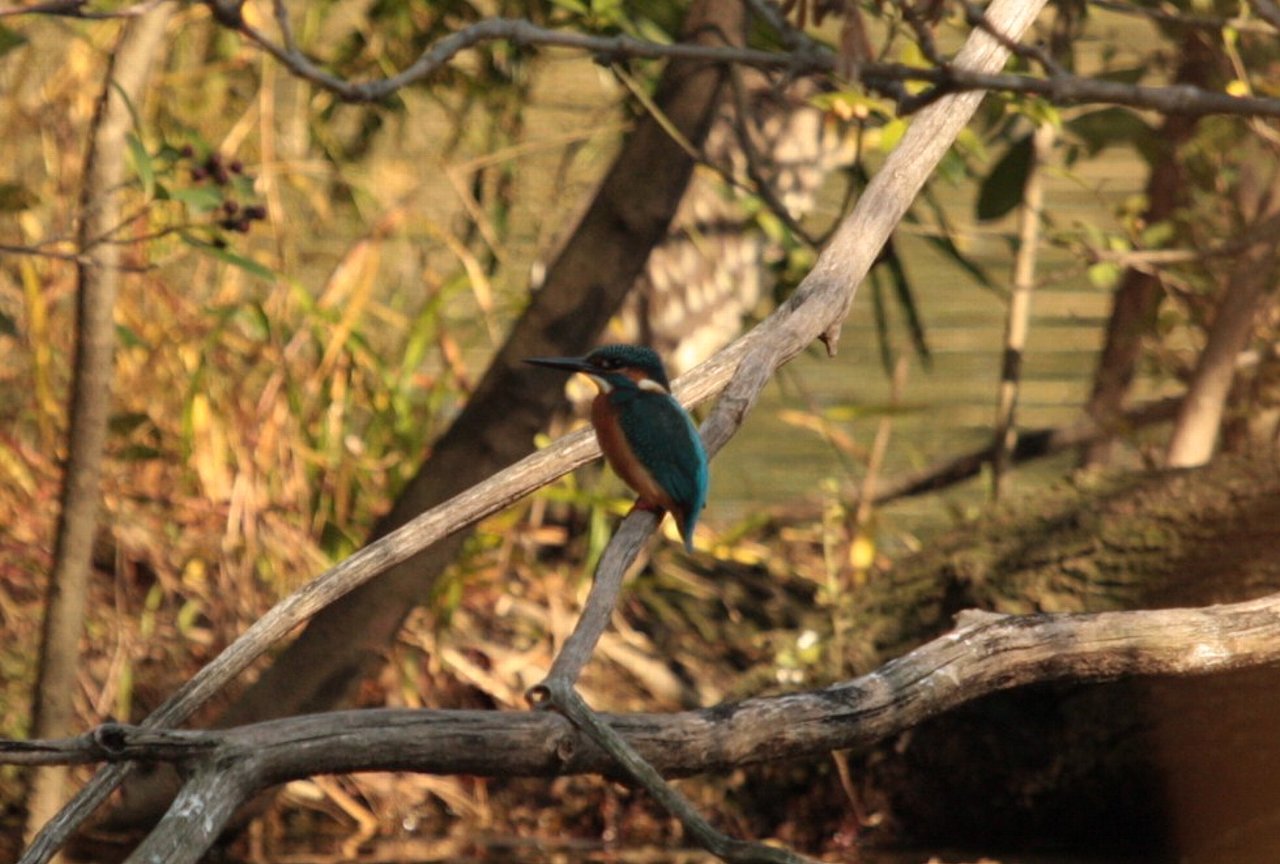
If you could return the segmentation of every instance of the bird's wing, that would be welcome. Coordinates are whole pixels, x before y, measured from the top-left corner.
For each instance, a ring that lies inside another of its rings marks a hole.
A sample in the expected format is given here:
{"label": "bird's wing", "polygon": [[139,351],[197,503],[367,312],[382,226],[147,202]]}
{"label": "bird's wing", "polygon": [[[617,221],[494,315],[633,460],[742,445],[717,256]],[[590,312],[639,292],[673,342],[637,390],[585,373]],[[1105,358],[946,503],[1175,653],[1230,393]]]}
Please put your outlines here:
{"label": "bird's wing", "polygon": [[[685,512],[685,516],[695,519],[705,503],[707,480],[706,456],[699,436],[689,416],[673,398],[664,394],[633,390],[634,395],[615,403],[620,415],[620,424],[629,444],[640,461],[670,496]],[[634,431],[641,427],[651,434],[639,435]]]}

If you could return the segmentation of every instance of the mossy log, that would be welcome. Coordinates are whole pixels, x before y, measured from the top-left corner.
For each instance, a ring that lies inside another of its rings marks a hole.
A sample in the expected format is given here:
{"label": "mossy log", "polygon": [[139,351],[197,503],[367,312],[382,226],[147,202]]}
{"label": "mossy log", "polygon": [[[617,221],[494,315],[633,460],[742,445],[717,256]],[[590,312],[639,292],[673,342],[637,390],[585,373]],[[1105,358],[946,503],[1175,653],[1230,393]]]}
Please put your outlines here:
{"label": "mossy log", "polygon": [[[1142,861],[1280,861],[1280,668],[1191,679],[1120,681],[1105,685],[1039,687],[999,694],[925,724],[859,759],[861,790],[885,818],[879,839],[968,846],[988,854],[1002,849],[1055,849],[1090,855],[1137,855]],[[1093,611],[1206,605],[1247,599],[1280,590],[1280,459],[1269,455],[1224,458],[1201,470],[1077,478],[1042,495],[1018,501],[874,579],[853,602],[867,657],[881,662],[945,631],[956,613],[969,607],[1014,614],[1038,611]]]}

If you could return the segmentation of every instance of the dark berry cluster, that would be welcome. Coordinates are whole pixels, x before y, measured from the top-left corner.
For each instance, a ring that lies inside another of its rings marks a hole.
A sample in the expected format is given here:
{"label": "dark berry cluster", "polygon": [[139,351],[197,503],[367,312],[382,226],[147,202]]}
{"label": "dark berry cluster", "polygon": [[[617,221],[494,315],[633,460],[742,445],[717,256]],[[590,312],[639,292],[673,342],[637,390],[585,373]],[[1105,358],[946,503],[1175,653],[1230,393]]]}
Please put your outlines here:
{"label": "dark berry cluster", "polygon": [[250,229],[252,222],[265,220],[267,211],[264,206],[256,204],[242,207],[235,200],[227,199],[220,208],[223,215],[216,221],[219,227],[241,233],[247,233]]}
{"label": "dark berry cluster", "polygon": [[177,151],[180,158],[191,162],[190,175],[195,184],[212,183],[221,201],[214,212],[214,224],[220,229],[242,233],[247,233],[255,221],[265,220],[267,215],[266,208],[259,204],[243,204],[235,196],[252,196],[252,178],[244,174],[244,164],[238,159],[225,159],[221,154],[214,152],[202,158],[197,156],[196,148],[189,144]]}
{"label": "dark berry cluster", "polygon": [[[204,161],[193,166],[191,170],[192,180],[199,182],[210,178],[217,186],[224,186],[229,183],[233,175],[239,175],[243,173],[243,163],[237,159],[226,161],[216,152],[208,155]],[[194,149],[188,144],[182,149],[181,153],[184,158],[194,158]]]}

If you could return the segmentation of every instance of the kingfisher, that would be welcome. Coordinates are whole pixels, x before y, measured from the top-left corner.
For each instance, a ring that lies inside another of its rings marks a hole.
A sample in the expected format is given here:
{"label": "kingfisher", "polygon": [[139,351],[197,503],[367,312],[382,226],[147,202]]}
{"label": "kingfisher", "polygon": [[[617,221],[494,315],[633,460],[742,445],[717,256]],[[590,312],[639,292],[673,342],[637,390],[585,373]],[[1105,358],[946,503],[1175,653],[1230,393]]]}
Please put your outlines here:
{"label": "kingfisher", "polygon": [[687,411],[671,396],[669,379],[658,355],[649,347],[630,345],[605,345],[582,357],[528,358],[530,364],[587,374],[600,389],[592,404],[590,418],[604,456],[612,468],[638,495],[637,508],[670,512],[675,519],[686,549],[691,552],[694,528],[705,503],[708,485],[708,460],[702,441]]}

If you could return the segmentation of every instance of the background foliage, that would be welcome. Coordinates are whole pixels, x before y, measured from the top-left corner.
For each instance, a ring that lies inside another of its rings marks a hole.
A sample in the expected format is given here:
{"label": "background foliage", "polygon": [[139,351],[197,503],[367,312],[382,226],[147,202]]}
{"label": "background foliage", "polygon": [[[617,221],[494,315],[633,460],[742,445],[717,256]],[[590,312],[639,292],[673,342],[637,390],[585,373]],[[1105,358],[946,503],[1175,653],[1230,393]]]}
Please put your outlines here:
{"label": "background foliage", "polygon": [[[102,529],[77,703],[84,723],[140,717],[279,597],[358,547],[463,401],[528,294],[531,281],[611,158],[659,64],[634,61],[612,71],[576,54],[490,43],[382,104],[356,107],[301,82],[193,4],[180,10],[164,66],[136,117],[127,221],[109,239],[125,248],[130,276],[116,313],[119,345]],[[661,567],[644,571],[601,652],[610,669],[585,682],[592,700],[622,710],[712,701],[830,679],[878,661],[873,640],[851,636],[850,590],[890,565],[881,548],[913,548],[923,530],[854,513],[874,430],[890,418],[909,442],[888,464],[926,461],[990,434],[972,412],[934,438],[912,437],[949,408],[936,388],[890,393],[878,378],[903,354],[952,363],[965,309],[940,318],[955,285],[981,289],[983,321],[1001,321],[1016,213],[1032,170],[1031,131],[1046,123],[1058,130],[1045,170],[1058,191],[1075,189],[1088,207],[1047,214],[1046,277],[1085,297],[1086,321],[1072,307],[1058,314],[1091,352],[1100,343],[1106,297],[1133,264],[1158,271],[1165,300],[1143,358],[1143,396],[1176,391],[1191,373],[1223,289],[1229,238],[1256,235],[1251,164],[1275,156],[1275,127],[1248,118],[1206,117],[1179,143],[1179,206],[1153,220],[1139,174],[1174,156],[1154,114],[1121,107],[1057,107],[1035,97],[993,97],[913,212],[899,248],[872,284],[858,371],[879,394],[854,405],[842,379],[814,396],[802,374],[782,381],[778,412],[763,422],[757,448],[789,435],[813,442],[794,462],[815,466],[802,501],[731,501],[712,517],[703,560],[688,561],[660,547]],[[72,332],[74,269],[70,247],[86,129],[118,24],[29,17],[0,26],[0,105],[8,157],[0,177],[0,243],[0,282],[0,622],[0,734],[20,738],[27,726],[41,598],[57,499]],[[625,501],[616,485],[572,478],[483,525],[431,607],[414,616],[380,679],[362,692],[363,704],[517,707],[569,625],[585,570]],[[548,788],[464,779],[368,777],[293,784],[281,809],[305,835],[309,808],[336,816],[351,853],[374,832],[460,837],[478,826],[514,836],[552,836],[539,793],[561,805],[555,818],[590,836],[667,837],[672,829],[641,802],[594,780],[560,780]],[[294,17],[298,39],[346,79],[386,74],[466,23],[499,13],[594,32],[671,39],[681,4],[655,4],[645,18],[615,3],[304,3]],[[1187,40],[1210,45],[1205,86],[1276,96],[1275,55],[1235,4],[1221,3],[1203,27],[1063,5],[1044,27],[1061,64],[1114,81],[1170,81]],[[804,225],[815,236],[833,219],[904,128],[888,102],[837,82],[814,99],[853,153]],[[772,824],[782,837],[824,825],[822,844],[850,842],[855,811],[798,794]],[[774,242],[775,298],[785,296],[813,250],[753,198],[756,227]],[[707,783],[703,803],[730,821],[767,818],[750,777]],[[889,7],[873,23],[895,61],[924,63],[924,51]],[[1274,404],[1273,362],[1240,385],[1236,426]],[[1071,413],[1083,402],[1089,376],[1077,364],[1067,400]],[[1274,357],[1274,307],[1259,323],[1256,342]],[[960,10],[948,11],[940,32],[944,46],[963,30]],[[0,800],[13,814],[19,788],[6,768]],[[833,767],[819,769],[826,793],[848,786]],[[985,388],[995,377],[999,344],[986,344]],[[1159,443],[1138,441],[1129,462],[1151,457]],[[949,503],[962,512],[981,498],[981,490]],[[947,522],[946,507],[934,507],[930,531]],[[751,443],[738,443],[740,464],[754,461]],[[791,505],[760,516],[760,503]]]}

